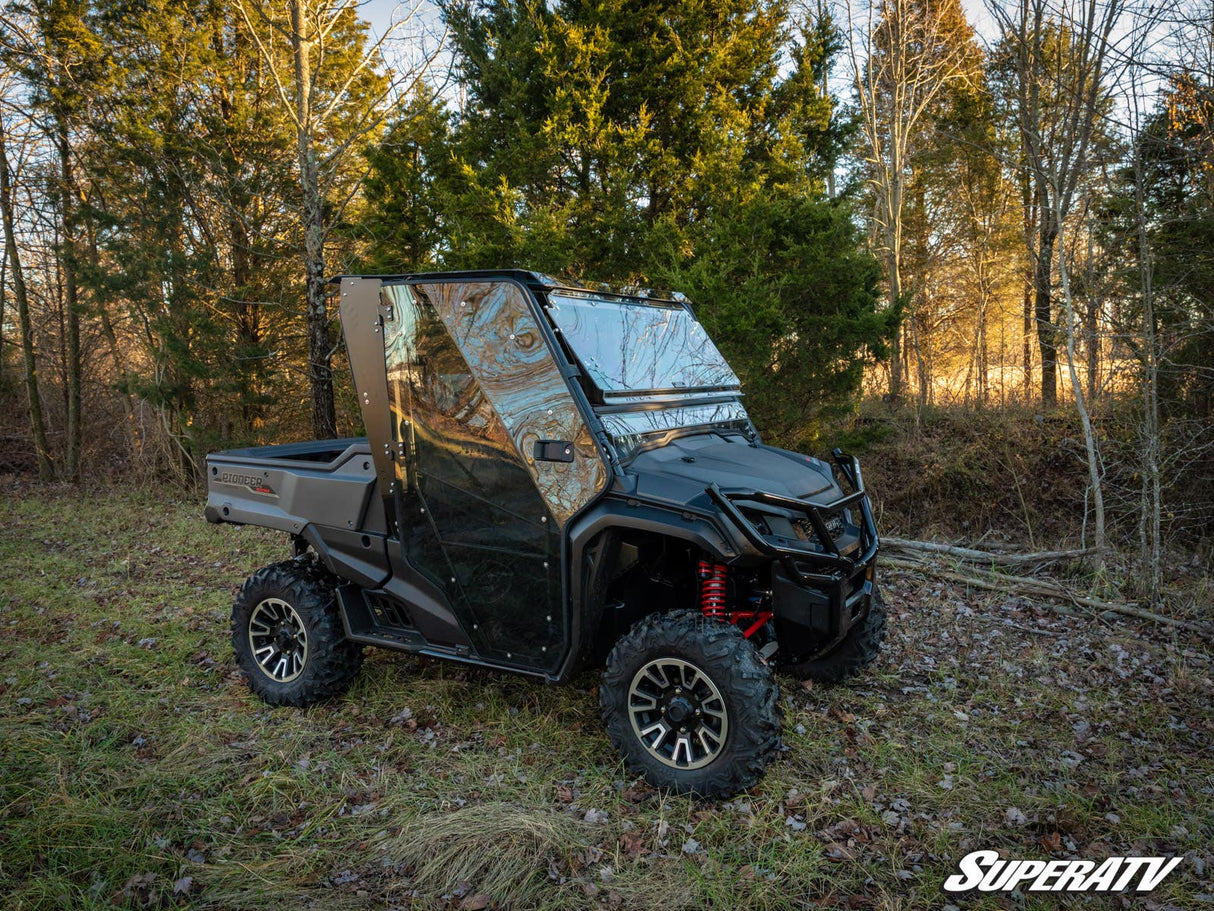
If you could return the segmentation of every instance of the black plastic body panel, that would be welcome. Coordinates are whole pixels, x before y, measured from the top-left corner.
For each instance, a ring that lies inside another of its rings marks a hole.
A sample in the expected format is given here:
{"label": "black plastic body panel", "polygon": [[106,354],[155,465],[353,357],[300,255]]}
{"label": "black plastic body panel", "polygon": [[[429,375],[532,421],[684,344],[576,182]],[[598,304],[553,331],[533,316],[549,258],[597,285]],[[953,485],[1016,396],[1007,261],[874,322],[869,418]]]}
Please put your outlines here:
{"label": "black plastic body panel", "polygon": [[684,541],[724,562],[732,562],[740,556],[734,541],[708,516],[612,494],[603,498],[584,512],[568,529],[566,567],[566,601],[569,606],[571,647],[555,676],[560,681],[568,680],[591,659],[589,649],[605,605],[596,600],[591,590],[593,566],[587,567],[587,554],[605,532],[616,530],[631,530],[655,533]]}
{"label": "black plastic body panel", "polygon": [[806,584],[790,577],[780,562],[772,564],[772,601],[775,627],[782,661],[793,663],[810,659],[833,648],[865,614],[869,608],[874,587],[875,565],[860,565],[853,577],[839,576],[827,584]]}
{"label": "black plastic body panel", "polygon": [[423,575],[408,563],[397,539],[389,542],[389,562],[392,575],[382,590],[407,605],[415,626],[428,642],[440,645],[471,647],[471,642],[456,617],[448,598]]}
{"label": "black plastic body panel", "polygon": [[384,592],[369,592],[356,585],[348,583],[337,587],[337,598],[341,610],[345,635],[353,641],[399,650],[428,657],[550,679],[547,675],[529,668],[505,665],[481,658],[466,647],[437,645],[425,639],[416,629],[404,627],[377,627],[370,599],[384,597]]}
{"label": "black plastic body panel", "polygon": [[331,571],[337,576],[366,588],[379,587],[387,578],[389,570],[384,536],[355,529],[344,529],[314,524],[307,525],[301,535],[312,547]]}
{"label": "black plastic body panel", "polygon": [[750,441],[741,434],[702,433],[678,438],[664,446],[639,452],[629,463],[628,472],[636,477],[635,493],[640,498],[678,506],[700,504],[709,512],[720,512],[705,495],[706,487],[714,482],[723,487],[759,489],[789,497],[834,499],[841,494],[829,465],[823,461]]}

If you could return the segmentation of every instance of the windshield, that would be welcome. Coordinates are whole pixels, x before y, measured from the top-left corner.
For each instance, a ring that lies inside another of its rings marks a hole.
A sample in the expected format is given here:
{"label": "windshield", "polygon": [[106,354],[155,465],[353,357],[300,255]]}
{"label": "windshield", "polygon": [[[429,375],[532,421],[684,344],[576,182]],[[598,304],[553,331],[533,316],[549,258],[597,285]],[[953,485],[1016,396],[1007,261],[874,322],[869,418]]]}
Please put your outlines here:
{"label": "windshield", "polygon": [[551,317],[570,346],[590,380],[607,397],[627,394],[740,389],[740,381],[689,309],[673,303],[608,299],[557,291],[549,295]]}

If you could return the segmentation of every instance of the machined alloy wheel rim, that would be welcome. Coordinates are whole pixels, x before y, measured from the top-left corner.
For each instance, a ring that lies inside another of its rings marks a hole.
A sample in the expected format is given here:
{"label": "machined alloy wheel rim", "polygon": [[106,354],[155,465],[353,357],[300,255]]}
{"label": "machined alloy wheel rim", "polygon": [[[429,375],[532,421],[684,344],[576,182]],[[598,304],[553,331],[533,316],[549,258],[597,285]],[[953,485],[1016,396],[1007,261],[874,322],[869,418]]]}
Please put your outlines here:
{"label": "machined alloy wheel rim", "polygon": [[729,727],[728,710],[720,690],[700,668],[685,660],[671,657],[655,659],[639,669],[633,678],[628,693],[628,712],[634,733],[649,752],[662,763],[680,770],[691,770],[703,767],[715,760],[725,745]]}
{"label": "machined alloy wheel rim", "polygon": [[282,599],[269,598],[260,602],[253,610],[248,625],[248,637],[254,659],[264,674],[277,683],[287,683],[299,676],[306,665],[308,654],[307,634],[302,620],[294,608]]}

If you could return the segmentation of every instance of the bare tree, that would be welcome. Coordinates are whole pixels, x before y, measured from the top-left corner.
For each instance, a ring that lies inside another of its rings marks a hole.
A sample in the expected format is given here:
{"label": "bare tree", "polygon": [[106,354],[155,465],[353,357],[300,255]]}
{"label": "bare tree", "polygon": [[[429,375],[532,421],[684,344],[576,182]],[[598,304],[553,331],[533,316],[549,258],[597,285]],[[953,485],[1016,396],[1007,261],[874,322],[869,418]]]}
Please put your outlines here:
{"label": "bare tree", "polygon": [[1120,0],[1023,0],[1013,12],[992,0],[986,5],[1002,29],[1012,60],[1016,85],[1016,114],[1026,164],[1037,195],[1039,226],[1034,258],[1035,313],[1042,356],[1042,401],[1047,407],[1057,403],[1056,346],[1051,297],[1054,250],[1057,245],[1059,274],[1063,295],[1066,362],[1072,391],[1083,429],[1094,515],[1093,541],[1099,563],[1106,544],[1101,460],[1085,394],[1075,362],[1076,315],[1068,265],[1065,231],[1082,180],[1092,166],[1092,149],[1102,113],[1107,106],[1106,79],[1112,54],[1112,37],[1124,7]]}
{"label": "bare tree", "polygon": [[5,257],[12,280],[13,295],[17,306],[24,375],[27,392],[27,411],[34,444],[40,480],[52,480],[54,476],[54,465],[51,459],[41,401],[28,293],[16,231],[13,196],[14,173],[10,167],[4,105],[0,103],[0,215],[3,221]]}
{"label": "bare tree", "polygon": [[1026,240],[1030,240],[1033,282],[1033,313],[1041,354],[1041,398],[1047,408],[1057,404],[1057,337],[1052,296],[1055,250],[1059,247],[1060,221],[1069,215],[1081,182],[1092,165],[1091,151],[1107,95],[1104,89],[1112,32],[1125,6],[1121,0],[1022,0],[1013,10],[996,0],[987,0],[987,7],[1003,34],[1003,45],[1010,58],[1014,91],[1014,114],[1021,141],[1026,182],[1025,197],[1035,211],[1035,231],[1026,226]]}
{"label": "bare tree", "polygon": [[426,33],[418,0],[408,7],[400,6],[385,34],[365,46],[356,61],[331,52],[335,33],[356,21],[357,0],[240,0],[240,10],[296,130],[306,308],[313,431],[318,438],[336,437],[336,419],[331,366],[333,352],[325,285],[325,244],[332,224],[348,202],[352,191],[347,191],[344,199],[334,199],[336,189],[359,143],[379,128],[394,108],[421,82],[437,56],[442,40],[429,44],[411,66],[400,66],[383,76],[383,54],[390,40],[406,35],[420,46]]}
{"label": "bare tree", "polygon": [[96,55],[81,4],[38,2],[34,0],[25,5],[15,4],[0,14],[4,40],[0,43],[6,61],[36,90],[27,100],[41,116],[34,119],[55,153],[57,177],[50,181],[50,199],[54,202],[57,215],[58,264],[64,303],[62,341],[66,396],[65,447],[58,468],[61,477],[74,481],[79,478],[82,444],[83,361],[81,347],[81,313],[77,267],[77,207],[78,187],[75,170],[74,128],[87,98],[87,89],[79,82],[82,72],[87,82],[90,62]]}
{"label": "bare tree", "polygon": [[[1141,563],[1146,570],[1148,595],[1152,607],[1159,603],[1162,589],[1161,558],[1162,495],[1161,472],[1161,433],[1159,403],[1159,346],[1155,331],[1156,323],[1152,258],[1146,214],[1144,190],[1145,176],[1141,142],[1134,142],[1132,157],[1134,189],[1134,211],[1142,308],[1141,383],[1143,414],[1141,433],[1141,477],[1139,531]],[[1142,121],[1137,81],[1132,82],[1130,115],[1136,127]]]}
{"label": "bare tree", "polygon": [[[1125,326],[1127,346],[1136,354],[1142,414],[1139,436],[1139,559],[1148,598],[1153,607],[1163,599],[1163,576],[1165,476],[1180,474],[1180,466],[1210,461],[1210,425],[1199,417],[1191,423],[1178,414],[1167,417],[1161,405],[1160,384],[1169,382],[1166,374],[1180,366],[1178,355],[1189,332],[1202,329],[1192,310],[1182,320],[1168,319],[1168,310],[1187,297],[1173,274],[1172,283],[1157,281],[1157,249],[1151,232],[1161,230],[1160,215],[1176,224],[1194,214],[1148,203],[1149,159],[1187,162],[1198,171],[1208,175],[1208,135],[1208,102],[1188,109],[1188,89],[1214,84],[1214,12],[1208,4],[1191,4],[1181,0],[1166,0],[1134,18],[1121,104],[1130,138],[1131,232],[1137,269],[1138,325]],[[1207,178],[1185,188],[1186,197],[1197,197],[1209,205],[1211,183]],[[1165,99],[1167,113],[1149,110],[1152,97]],[[1178,334],[1169,322],[1183,326]],[[1200,128],[1204,108],[1206,129]],[[1189,147],[1186,138],[1198,144]]]}
{"label": "bare tree", "polygon": [[[974,78],[972,33],[956,0],[873,0],[862,6],[863,0],[846,0],[848,46],[866,150],[868,179],[873,192],[877,243],[884,261],[890,304],[905,307],[910,296],[903,272],[903,256],[907,182],[916,143],[934,108],[952,85]],[[896,399],[902,392],[903,377],[901,336],[895,336],[891,355],[890,396]]]}

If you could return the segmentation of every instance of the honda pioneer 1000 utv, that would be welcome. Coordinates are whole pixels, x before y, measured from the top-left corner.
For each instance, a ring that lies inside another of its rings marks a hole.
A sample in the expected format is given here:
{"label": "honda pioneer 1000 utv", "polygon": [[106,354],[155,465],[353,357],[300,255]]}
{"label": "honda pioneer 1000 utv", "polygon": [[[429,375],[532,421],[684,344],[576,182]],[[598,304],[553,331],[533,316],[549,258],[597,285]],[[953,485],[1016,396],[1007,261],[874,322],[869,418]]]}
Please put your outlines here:
{"label": "honda pioneer 1000 utv", "polygon": [[874,579],[878,539],[857,461],[835,450],[833,464],[762,444],[741,402],[740,382],[683,300],[644,298],[569,287],[532,272],[501,271],[340,278],[340,314],[367,437],[227,451],[209,456],[207,520],[267,526],[291,534],[296,558],[260,569],[245,582],[232,611],[232,643],[252,690],[272,704],[307,705],[341,693],[359,669],[363,645],[374,645],[565,682],[584,666],[605,665],[599,695],[608,735],[632,768],[656,786],[707,795],[727,795],[755,784],[780,742],[775,670],[832,682],[845,678],[874,659],[886,622]]}

